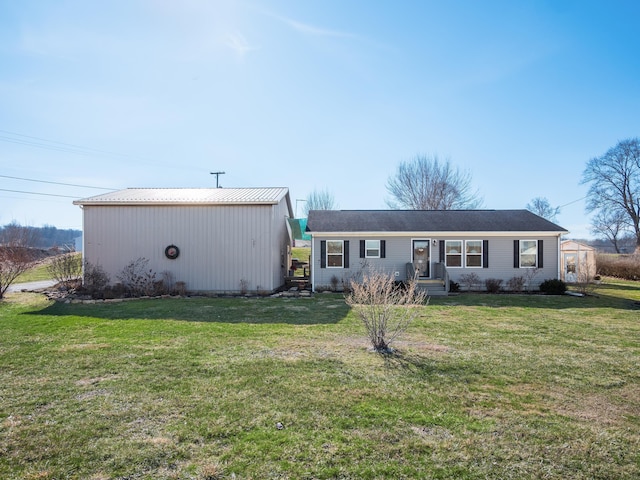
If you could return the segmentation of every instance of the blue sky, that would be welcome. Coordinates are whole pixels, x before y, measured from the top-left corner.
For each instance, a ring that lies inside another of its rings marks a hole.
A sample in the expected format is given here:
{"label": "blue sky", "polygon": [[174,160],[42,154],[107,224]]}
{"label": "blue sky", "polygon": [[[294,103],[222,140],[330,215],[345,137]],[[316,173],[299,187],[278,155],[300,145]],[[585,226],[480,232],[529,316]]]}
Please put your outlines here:
{"label": "blue sky", "polygon": [[421,154],[437,154],[470,173],[488,208],[523,208],[533,197],[546,197],[553,206],[563,206],[557,222],[577,237],[589,237],[581,175],[588,158],[599,156],[622,139],[640,136],[640,2],[634,1],[330,1],[122,0],[98,1],[0,0],[0,225],[15,220],[23,224],[81,228],[81,212],[69,198],[16,192],[33,192],[81,198],[105,192],[97,189],[19,180],[11,177],[105,188],[148,187],[215,187],[210,171],[225,171],[219,182],[226,187],[289,186],[294,204],[315,189],[332,191],[340,209],[386,209],[386,181],[400,162]]}

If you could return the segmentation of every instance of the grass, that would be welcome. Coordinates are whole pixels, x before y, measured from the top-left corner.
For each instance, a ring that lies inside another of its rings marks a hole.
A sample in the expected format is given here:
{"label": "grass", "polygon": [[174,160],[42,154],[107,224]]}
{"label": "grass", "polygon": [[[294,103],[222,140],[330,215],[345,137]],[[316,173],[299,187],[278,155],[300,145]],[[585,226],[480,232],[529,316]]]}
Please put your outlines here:
{"label": "grass", "polygon": [[[297,258],[301,262],[306,263],[310,263],[311,247],[292,247],[292,258]],[[305,268],[300,268],[296,269],[295,274],[297,276],[303,276],[305,272],[309,276],[309,265]]]}
{"label": "grass", "polygon": [[[16,279],[15,283],[22,283],[35,281],[50,280],[54,277],[48,272],[48,267],[54,257],[49,257],[44,259],[37,262],[35,266],[26,271],[22,274]],[[81,253],[76,253],[75,255],[81,256]]]}
{"label": "grass", "polygon": [[262,298],[206,298],[143,300],[111,304],[53,304],[34,294],[11,294],[0,306],[0,479],[236,479],[291,478],[302,479],[463,478],[631,479],[640,477],[640,286],[634,282],[609,281],[600,286],[595,297],[466,294],[434,299],[397,345],[399,354],[391,357],[370,353],[360,324],[339,295],[317,295],[310,299]]}
{"label": "grass", "polygon": [[20,283],[36,281],[47,280],[53,279],[47,269],[49,261],[43,260],[45,261],[38,262],[38,264],[23,273],[16,279],[15,283]]}

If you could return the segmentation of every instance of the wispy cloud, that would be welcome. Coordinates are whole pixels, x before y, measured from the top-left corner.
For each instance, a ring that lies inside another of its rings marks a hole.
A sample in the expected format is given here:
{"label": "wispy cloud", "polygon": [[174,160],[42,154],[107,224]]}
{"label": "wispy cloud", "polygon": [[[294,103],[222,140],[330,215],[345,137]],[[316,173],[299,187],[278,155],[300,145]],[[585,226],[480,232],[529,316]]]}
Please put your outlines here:
{"label": "wispy cloud", "polygon": [[280,15],[264,11],[265,14],[280,21],[294,30],[298,32],[306,35],[330,37],[341,38],[353,38],[357,36],[352,33],[329,29],[298,21],[285,16]]}
{"label": "wispy cloud", "polygon": [[229,47],[235,52],[242,58],[247,54],[252,51],[258,50],[258,47],[250,45],[246,38],[239,32],[234,32],[227,35],[225,42],[225,44]]}

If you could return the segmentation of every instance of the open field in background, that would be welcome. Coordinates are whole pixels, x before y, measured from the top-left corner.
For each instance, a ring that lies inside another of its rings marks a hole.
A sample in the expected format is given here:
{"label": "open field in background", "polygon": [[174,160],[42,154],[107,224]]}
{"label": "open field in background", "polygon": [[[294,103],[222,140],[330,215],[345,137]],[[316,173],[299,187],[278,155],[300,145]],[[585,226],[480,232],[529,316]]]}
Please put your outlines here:
{"label": "open field in background", "polygon": [[[38,261],[34,267],[26,271],[22,274],[16,279],[15,283],[21,283],[37,281],[53,279],[48,271],[48,267],[51,262],[55,257],[51,256]],[[75,255],[81,256],[82,254],[78,252]]]}
{"label": "open field in background", "polygon": [[369,352],[362,326],[338,294],[320,294],[308,299],[266,298],[202,298],[143,300],[111,304],[79,305],[54,304],[35,294],[11,294],[0,305],[0,479],[216,479],[314,478],[625,479],[640,478],[640,284],[609,279],[592,297],[463,294],[445,298],[434,298],[398,344],[398,356],[386,357]]}

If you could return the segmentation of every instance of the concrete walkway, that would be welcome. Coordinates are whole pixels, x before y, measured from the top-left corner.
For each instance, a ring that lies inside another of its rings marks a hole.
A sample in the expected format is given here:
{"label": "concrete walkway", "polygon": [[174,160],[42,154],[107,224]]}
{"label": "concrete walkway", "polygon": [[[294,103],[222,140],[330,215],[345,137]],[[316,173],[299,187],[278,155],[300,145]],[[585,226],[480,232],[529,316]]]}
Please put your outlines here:
{"label": "concrete walkway", "polygon": [[47,288],[52,286],[58,283],[54,280],[44,280],[42,281],[38,281],[22,283],[17,283],[12,285],[8,287],[7,293],[24,291],[32,291]]}

